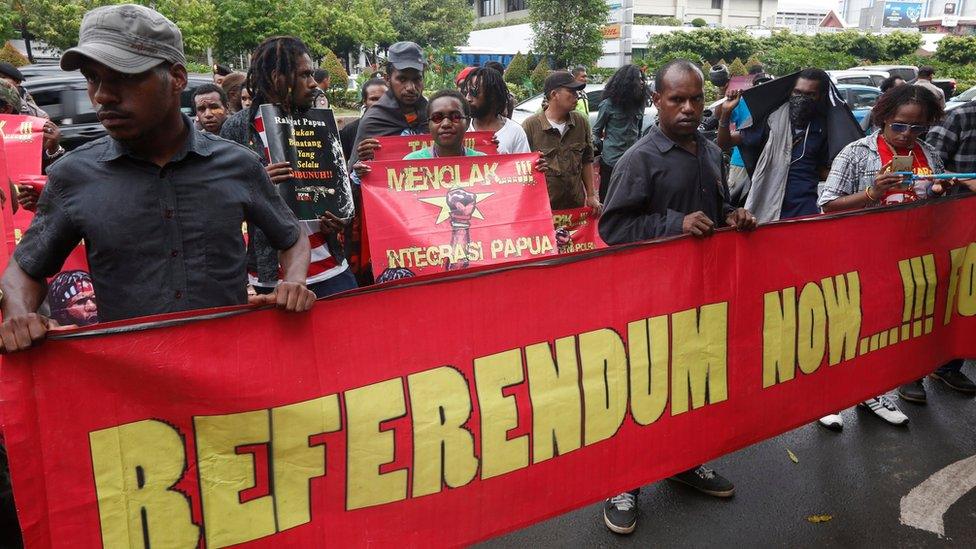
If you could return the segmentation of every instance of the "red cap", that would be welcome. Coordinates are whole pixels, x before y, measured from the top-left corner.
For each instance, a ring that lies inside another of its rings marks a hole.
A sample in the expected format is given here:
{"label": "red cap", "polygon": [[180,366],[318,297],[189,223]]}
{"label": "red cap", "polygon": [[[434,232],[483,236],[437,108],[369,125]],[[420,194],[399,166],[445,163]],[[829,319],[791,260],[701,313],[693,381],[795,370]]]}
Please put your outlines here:
{"label": "red cap", "polygon": [[467,77],[476,67],[470,67],[470,66],[461,70],[455,78],[455,82],[458,87],[461,83],[465,81]]}

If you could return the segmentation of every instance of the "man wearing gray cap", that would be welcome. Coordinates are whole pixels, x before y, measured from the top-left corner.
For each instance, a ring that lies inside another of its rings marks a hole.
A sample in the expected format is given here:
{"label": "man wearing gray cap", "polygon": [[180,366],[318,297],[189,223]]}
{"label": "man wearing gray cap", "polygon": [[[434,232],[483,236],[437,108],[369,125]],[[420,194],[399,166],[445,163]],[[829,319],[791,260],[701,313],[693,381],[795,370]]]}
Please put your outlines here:
{"label": "man wearing gray cap", "polygon": [[247,303],[245,253],[240,228],[244,220],[259,227],[280,252],[285,281],[272,295],[259,297],[258,303],[273,303],[289,311],[308,311],[315,299],[304,283],[310,258],[308,242],[290,210],[276,192],[257,156],[245,147],[193,129],[190,119],[180,112],[180,96],[187,83],[181,33],[172,22],[149,8],[130,4],[103,7],[87,12],[81,24],[79,45],[65,52],[60,62],[63,70],[80,70],[87,80],[89,97],[108,136],[82,146],[52,165],[34,220],[18,246],[0,284],[3,322],[0,326],[0,353],[28,349],[56,324],[36,313],[44,296],[45,279],[57,273],[65,259],[84,237],[90,270],[98,296],[100,319],[106,321],[170,312]]}
{"label": "man wearing gray cap", "polygon": [[423,97],[425,61],[423,51],[415,42],[397,42],[389,47],[385,76],[390,88],[382,98],[368,110],[361,120],[349,164],[353,166],[360,160],[372,160],[373,151],[380,147],[375,137],[420,134],[429,133],[427,114],[427,100]]}

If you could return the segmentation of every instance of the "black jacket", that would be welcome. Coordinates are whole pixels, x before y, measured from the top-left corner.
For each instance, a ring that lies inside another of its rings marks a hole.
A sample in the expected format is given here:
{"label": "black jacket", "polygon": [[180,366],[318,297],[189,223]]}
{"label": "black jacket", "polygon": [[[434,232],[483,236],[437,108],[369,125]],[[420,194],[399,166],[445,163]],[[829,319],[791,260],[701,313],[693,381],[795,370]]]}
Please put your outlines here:
{"label": "black jacket", "polygon": [[392,91],[388,90],[380,100],[371,107],[360,120],[358,131],[352,146],[349,162],[350,167],[358,161],[357,146],[363,139],[384,136],[395,136],[407,134],[421,134],[429,132],[427,116],[427,100],[421,97],[416,104],[417,120],[413,126],[408,123]]}

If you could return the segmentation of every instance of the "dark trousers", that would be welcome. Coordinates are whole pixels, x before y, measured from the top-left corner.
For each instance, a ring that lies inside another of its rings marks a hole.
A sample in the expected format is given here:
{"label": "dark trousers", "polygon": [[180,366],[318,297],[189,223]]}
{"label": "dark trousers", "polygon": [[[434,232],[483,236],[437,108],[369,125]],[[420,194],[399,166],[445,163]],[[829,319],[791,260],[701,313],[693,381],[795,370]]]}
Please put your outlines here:
{"label": "dark trousers", "polygon": [[[357,280],[348,268],[345,271],[329,279],[309,285],[308,289],[313,291],[317,298],[327,297],[344,291],[358,288]],[[272,294],[273,288],[254,286],[256,294]]]}
{"label": "dark trousers", "polygon": [[0,446],[0,548],[17,548],[22,547],[22,540],[14,502],[6,451],[6,447]]}
{"label": "dark trousers", "polygon": [[600,176],[599,197],[600,203],[605,203],[610,184],[613,168],[604,163],[601,157],[600,164]]}

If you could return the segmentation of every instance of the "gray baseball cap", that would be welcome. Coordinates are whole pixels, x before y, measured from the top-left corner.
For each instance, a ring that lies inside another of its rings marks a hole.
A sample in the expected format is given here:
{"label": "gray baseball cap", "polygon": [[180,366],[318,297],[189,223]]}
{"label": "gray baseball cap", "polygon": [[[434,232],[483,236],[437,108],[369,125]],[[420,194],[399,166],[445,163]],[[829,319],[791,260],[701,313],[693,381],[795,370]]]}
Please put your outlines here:
{"label": "gray baseball cap", "polygon": [[144,72],[163,62],[186,65],[181,32],[175,24],[159,13],[146,7],[132,4],[124,4],[96,8],[86,13],[81,23],[78,46],[68,50],[61,56],[60,67],[67,71],[78,70],[88,57],[120,73],[135,74]]}
{"label": "gray baseball cap", "polygon": [[405,41],[395,43],[388,48],[388,61],[396,70],[413,69],[423,71],[425,67],[425,63],[423,51],[419,45],[413,42]]}

